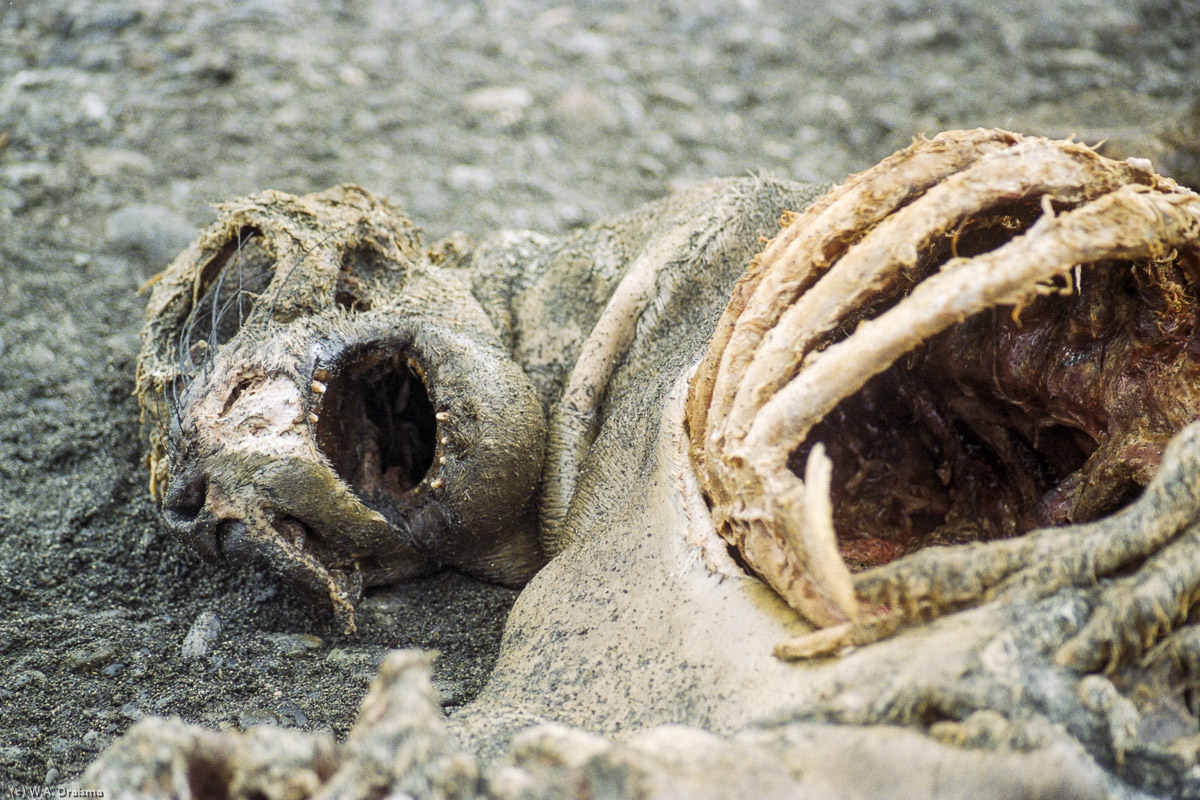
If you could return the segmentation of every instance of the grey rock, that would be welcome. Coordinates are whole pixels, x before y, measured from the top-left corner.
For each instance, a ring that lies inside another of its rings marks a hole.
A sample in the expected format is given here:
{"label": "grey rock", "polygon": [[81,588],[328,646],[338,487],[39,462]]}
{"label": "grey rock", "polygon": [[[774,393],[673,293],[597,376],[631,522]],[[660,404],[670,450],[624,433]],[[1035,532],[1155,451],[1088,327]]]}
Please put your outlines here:
{"label": "grey rock", "polygon": [[496,186],[496,176],[491,170],[484,167],[462,164],[451,167],[448,176],[448,181],[451,187],[457,191],[467,191],[488,192]]}
{"label": "grey rock", "polygon": [[182,645],[182,658],[187,659],[196,659],[207,655],[211,650],[219,635],[221,623],[218,617],[212,611],[206,611],[199,614],[186,636]]}
{"label": "grey rock", "polygon": [[30,685],[38,687],[44,686],[46,682],[46,675],[38,670],[25,670],[17,675],[11,683],[12,689],[20,689]]}
{"label": "grey rock", "polygon": [[369,656],[364,653],[356,651],[348,651],[341,648],[333,648],[328,653],[325,659],[327,663],[341,667],[361,663],[365,663],[369,660]]}
{"label": "grey rock", "polygon": [[278,725],[281,719],[272,710],[257,708],[248,708],[242,710],[238,713],[237,722],[239,728],[244,730],[253,726],[268,725]]}
{"label": "grey rock", "polygon": [[265,634],[263,638],[274,644],[279,650],[281,654],[287,657],[300,657],[321,649],[325,646],[325,641],[316,635],[308,634],[272,633]]}
{"label": "grey rock", "polygon": [[566,55],[598,61],[603,61],[609,57],[613,47],[613,41],[610,37],[587,31],[578,31],[558,44],[558,48]]}
{"label": "grey rock", "polygon": [[467,695],[461,682],[453,681],[434,679],[432,685],[440,697],[442,707],[462,705]]}
{"label": "grey rock", "polygon": [[603,96],[584,88],[572,88],[559,95],[550,108],[549,122],[555,131],[570,138],[581,139],[591,139],[623,130],[624,122],[620,109]]}
{"label": "grey rock", "polygon": [[669,82],[658,82],[652,87],[649,93],[649,99],[653,102],[688,110],[696,108],[699,104],[699,98],[695,92],[688,88],[678,84]]}
{"label": "grey rock", "polygon": [[96,639],[69,652],[65,658],[66,663],[72,670],[81,671],[95,669],[113,660],[116,655],[115,645],[109,639]]}
{"label": "grey rock", "polygon": [[53,164],[39,161],[10,163],[0,167],[0,179],[11,188],[18,189],[26,189],[37,186],[56,186],[62,182],[62,174],[60,169]]}
{"label": "grey rock", "polygon": [[133,175],[144,175],[152,173],[154,169],[154,163],[146,154],[120,148],[100,147],[86,149],[80,156],[81,165],[91,174],[103,178],[121,178]]}
{"label": "grey rock", "polygon": [[299,706],[290,701],[284,701],[277,708],[276,713],[280,723],[287,726],[300,727],[307,725],[308,721],[308,716]]}
{"label": "grey rock", "polygon": [[110,247],[140,257],[144,264],[157,271],[165,267],[196,235],[196,229],[180,215],[168,208],[154,205],[137,204],[124,207],[110,214],[106,221],[106,239]]}
{"label": "grey rock", "polygon": [[534,97],[530,90],[522,86],[509,86],[507,87],[490,87],[477,90],[466,95],[461,102],[462,110],[470,116],[491,121],[502,126],[510,126],[520,121],[534,102]]}
{"label": "grey rock", "polygon": [[0,188],[0,213],[4,212],[13,213],[20,211],[24,203],[23,197],[17,192],[7,188]]}

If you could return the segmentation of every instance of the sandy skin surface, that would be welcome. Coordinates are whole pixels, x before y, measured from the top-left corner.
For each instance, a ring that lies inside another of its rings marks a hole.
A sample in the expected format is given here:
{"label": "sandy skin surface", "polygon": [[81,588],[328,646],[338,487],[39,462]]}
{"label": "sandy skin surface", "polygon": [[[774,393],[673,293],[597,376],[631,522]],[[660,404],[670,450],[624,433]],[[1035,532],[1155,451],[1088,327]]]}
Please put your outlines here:
{"label": "sandy skin surface", "polygon": [[[804,180],[836,182],[920,135],[952,127],[995,125],[1110,142],[1117,155],[1149,155],[1161,170],[1197,185],[1196,94],[1200,81],[1200,14],[1185,0],[979,3],[852,2],[836,13],[765,1],[633,4],[475,3],[283,0],[111,0],[0,2],[0,422],[0,786],[40,787],[71,779],[110,741],[143,715],[177,716],[221,728],[265,722],[344,734],[377,663],[392,646],[438,649],[435,677],[448,706],[467,701],[485,681],[514,592],[446,572],[369,595],[356,637],[344,637],[326,607],[262,574],[206,564],[168,537],[147,494],[141,432],[132,395],[134,358],[144,299],[135,292],[212,218],[211,202],[268,187],[302,193],[350,180],[397,199],[433,238],[523,227],[562,233],[704,178],[761,171]],[[211,634],[205,653],[184,654],[189,630]]]}

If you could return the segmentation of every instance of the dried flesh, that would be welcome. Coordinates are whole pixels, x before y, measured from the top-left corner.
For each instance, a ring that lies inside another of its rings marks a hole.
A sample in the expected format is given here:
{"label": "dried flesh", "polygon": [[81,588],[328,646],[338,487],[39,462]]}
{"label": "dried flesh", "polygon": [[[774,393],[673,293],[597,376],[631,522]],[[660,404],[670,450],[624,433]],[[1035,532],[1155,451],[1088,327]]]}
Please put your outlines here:
{"label": "dried flesh", "polygon": [[1094,520],[1119,509],[1149,483],[1168,439],[1200,413],[1200,342],[1197,338],[1195,286],[1182,259],[1136,266],[1121,262],[1094,265],[1082,273],[1079,287],[1061,287],[1064,294],[1038,297],[1016,318],[1005,309],[980,313],[923,344],[834,408],[788,461],[798,475],[814,442],[824,442],[834,463],[834,520],[842,552],[856,568],[884,563],[928,545],[1010,537],[1039,527]]}
{"label": "dried flesh", "polygon": [[[221,217],[157,280],[150,302],[139,363],[138,394],[151,426],[151,493],[163,488],[164,514],[173,531],[205,556],[233,561],[256,560],[328,596],[348,629],[364,585],[387,583],[449,565],[501,583],[522,584],[544,560],[533,525],[533,498],[544,433],[542,410],[526,377],[501,352],[490,321],[463,285],[431,263],[411,225],[394,206],[356,187],[343,186],[301,198],[271,191],[224,205]],[[475,435],[478,428],[496,432],[485,440]]]}
{"label": "dried flesh", "polygon": [[[815,654],[886,635],[902,624],[988,598],[1029,569],[1031,550],[1016,546],[1000,553],[933,547],[927,559],[902,558],[930,545],[1013,538],[1036,528],[1107,519],[1149,483],[1169,439],[1200,414],[1196,385],[1196,285],[1200,198],[1149,171],[1147,162],[1105,160],[1084,146],[993,131],[968,131],[921,141],[849,181],[787,224],[741,280],[693,382],[689,408],[693,457],[718,530],[746,562],[816,626],[830,628],[782,650],[789,656]],[[819,443],[833,461],[831,525],[837,548],[812,545],[814,526],[803,479]],[[1097,579],[1068,568],[1066,582]]]}

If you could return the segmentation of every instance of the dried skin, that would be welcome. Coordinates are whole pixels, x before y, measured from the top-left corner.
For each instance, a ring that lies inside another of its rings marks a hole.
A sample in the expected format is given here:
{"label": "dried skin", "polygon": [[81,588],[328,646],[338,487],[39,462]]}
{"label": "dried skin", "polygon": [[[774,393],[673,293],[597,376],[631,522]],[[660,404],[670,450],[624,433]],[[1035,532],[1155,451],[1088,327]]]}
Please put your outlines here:
{"label": "dried skin", "polygon": [[138,397],[151,425],[151,492],[164,486],[164,514],[177,535],[210,559],[259,560],[303,585],[327,594],[348,628],[353,628],[353,609],[365,585],[388,583],[448,564],[498,582],[521,585],[544,561],[537,537],[534,497],[541,466],[545,419],[529,380],[503,349],[491,321],[466,287],[432,262],[411,225],[395,207],[356,187],[341,187],[304,197],[268,192],[221,207],[222,217],[175,261],[153,288],[138,366]]}
{"label": "dried skin", "polygon": [[[1083,670],[1127,664],[1149,648],[1146,668],[1194,682],[1200,647],[1187,626],[1200,582],[1195,559],[1200,489],[1200,424],[1184,428],[1156,465],[1165,439],[1192,417],[1195,198],[1152,175],[1141,163],[1104,162],[1083,147],[978,130],[922,142],[835,190],[777,237],[741,280],[693,385],[685,434],[677,393],[662,407],[645,403],[644,383],[623,384],[651,425],[614,429],[605,398],[619,392],[631,366],[675,379],[700,349],[664,370],[662,351],[643,351],[682,316],[663,302],[664,285],[708,286],[715,266],[731,266],[703,324],[710,324],[759,233],[789,203],[812,195],[770,193],[713,214],[681,213],[657,257],[619,261],[585,325],[555,331],[547,302],[526,319],[500,303],[498,349],[517,355],[529,321],[559,355],[577,340],[564,369],[537,385],[552,413],[540,512],[549,550],[564,550],[519,600],[490,695],[476,709],[487,731],[544,714],[594,728],[596,718],[626,732],[657,715],[744,727],[747,713],[783,713],[847,725],[811,725],[812,747],[798,748],[797,775],[845,777],[866,746],[902,732],[909,743],[865,768],[860,790],[881,774],[890,785],[936,773],[951,797],[975,779],[979,794],[1061,793],[1088,783],[1031,742],[1038,721],[1120,762],[1137,719],[1111,682],[1093,675],[1081,682],[1029,650],[1042,640],[1012,626],[1011,615],[1028,613],[1055,648],[1076,631],[1058,661]],[[363,233],[328,249],[322,304],[259,329],[252,349],[238,350],[238,331],[254,330],[253,310],[214,286],[237,273],[200,263],[166,285],[194,309],[234,308],[236,325],[172,323],[195,374],[158,423],[216,419],[212,437],[181,442],[313,451],[312,458],[253,465],[382,508],[411,496],[454,499],[508,485],[512,462],[490,461],[465,484],[467,448],[506,428],[510,417],[468,418],[465,404],[443,406],[446,365],[428,357],[436,345],[471,373],[483,334],[382,348],[382,326],[472,324],[472,307],[443,274],[429,281],[422,253],[403,263],[368,242],[389,238],[367,223]],[[362,727],[339,752],[331,795],[369,782],[418,795],[445,783],[459,793],[480,788],[474,766],[450,751],[429,687],[392,664],[364,706]],[[216,471],[201,498],[206,513],[242,515],[283,551],[387,580],[389,529],[376,542],[327,515],[328,534],[310,521],[343,504],[322,493],[304,514],[294,494],[280,515],[285,488]],[[759,582],[745,577],[710,529],[706,501],[742,557],[823,629],[778,647],[784,658],[811,657],[890,636],[906,625],[993,599],[1007,601],[839,660],[797,665],[771,660],[763,644],[804,628]],[[274,245],[261,229],[235,225],[219,247],[275,269]],[[704,235],[752,213],[760,226],[727,247]],[[198,455],[170,441],[172,499]],[[799,731],[781,728],[762,764],[742,773],[757,780]],[[669,728],[647,753],[702,752]],[[302,360],[310,345],[347,349],[335,368]],[[398,279],[385,291],[370,290],[371,267],[392,265]],[[1006,642],[1023,651],[996,674],[987,656]],[[1046,704],[1059,680],[1081,696],[1066,709]],[[592,739],[587,759],[606,749],[625,766],[636,756]],[[710,785],[716,762],[700,757],[693,788]],[[474,285],[500,296],[513,290],[500,274]],[[1133,504],[1113,510],[1152,475],[1151,484]],[[482,388],[463,379],[457,393],[474,401]],[[621,470],[617,447],[645,471]],[[424,505],[411,516],[422,521],[446,506]],[[1035,600],[1069,586],[1085,587],[1048,602]],[[591,270],[597,238],[579,248]],[[799,390],[806,406],[775,400]],[[708,752],[736,759],[728,741]],[[689,469],[684,437],[692,439],[695,474]],[[502,566],[516,559],[502,550],[489,555]],[[1052,522],[1091,522],[1017,533]],[[420,446],[389,449],[397,438]]]}
{"label": "dried skin", "polygon": [[[986,599],[990,590],[1035,568],[1047,586],[1085,580],[1066,565],[1049,577],[1022,547],[1012,547],[998,564],[994,554],[950,548],[918,554],[931,567],[921,573],[893,559],[931,544],[1014,536],[1041,525],[1087,521],[1112,512],[1150,481],[1168,439],[1200,414],[1195,296],[1200,197],[1152,174],[1142,161],[1112,162],[1077,144],[969,131],[919,143],[851,182],[893,199],[878,209],[837,208],[842,188],[795,219],[758,259],[728,308],[693,384],[689,416],[695,461],[719,531],[788,602],[817,625],[834,626],[784,650],[789,655],[814,654],[888,635],[907,621]],[[832,533],[815,534],[799,470],[821,441],[832,454],[834,517],[839,549],[859,568],[885,564],[851,579],[826,559]],[[1054,564],[1070,564],[1080,541],[1057,541]],[[1164,543],[1151,535],[1125,559],[1148,555]],[[921,187],[910,193],[889,184],[902,178]],[[1188,602],[1178,591],[1165,604],[1176,610]],[[1108,528],[1105,536],[1134,540],[1140,537]],[[877,572],[895,576],[881,594]]]}
{"label": "dried skin", "polygon": [[[544,469],[540,515],[542,542],[548,554],[555,555],[565,547],[559,529],[573,496],[582,461],[595,436],[595,418],[613,372],[633,341],[637,322],[656,294],[655,281],[660,264],[656,249],[642,254],[631,266],[608,301],[595,326],[589,334],[573,367],[567,384],[549,421],[547,462]],[[680,247],[691,232],[681,228],[665,249]]]}
{"label": "dried skin", "polygon": [[474,247],[459,239],[424,252],[396,208],[349,186],[302,198],[270,193],[231,204],[220,221],[176,262],[154,288],[140,364],[140,397],[153,428],[154,483],[166,482],[164,513],[176,533],[213,557],[239,561],[256,554],[350,608],[362,586],[397,580],[446,565],[516,586],[569,543],[562,520],[585,502],[588,469],[595,469],[595,439],[613,397],[628,389],[630,375],[659,374],[666,358],[691,359],[739,271],[782,208],[812,199],[814,188],[778,181],[742,180],[703,185],[576,235],[556,239],[530,234],[501,234]]}

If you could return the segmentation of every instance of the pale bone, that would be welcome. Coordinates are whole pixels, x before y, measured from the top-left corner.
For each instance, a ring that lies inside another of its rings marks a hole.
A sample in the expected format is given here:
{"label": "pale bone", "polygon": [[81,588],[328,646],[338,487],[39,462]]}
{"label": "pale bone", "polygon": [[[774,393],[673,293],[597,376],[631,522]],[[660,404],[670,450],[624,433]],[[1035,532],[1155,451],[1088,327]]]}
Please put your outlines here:
{"label": "pale bone", "polygon": [[[811,222],[803,226],[792,224],[772,240],[735,287],[731,302],[714,332],[705,365],[694,387],[689,412],[697,431],[706,429],[708,415],[726,416],[742,375],[763,335],[774,326],[781,308],[809,285],[863,227],[874,224],[910,198],[972,162],[978,155],[1007,147],[1019,138],[1012,133],[982,129],[965,133],[942,134],[887,158],[876,168],[853,176],[812,204],[800,215]],[[764,265],[778,263],[793,265],[792,271],[768,275]]]}
{"label": "pale bone", "polygon": [[833,524],[833,510],[831,498],[832,463],[825,453],[823,446],[818,443],[810,452],[806,467],[802,504],[803,523],[800,527],[801,541],[792,543],[792,547],[802,547],[809,555],[813,578],[839,609],[853,622],[858,616],[858,607],[850,572],[837,550],[836,537]]}
{"label": "pale bone", "polygon": [[[755,454],[754,463],[770,468],[782,465],[787,453],[799,446],[813,425],[840,400],[862,387],[866,380],[890,366],[896,358],[937,333],[979,311],[1002,305],[1018,306],[1036,296],[1051,278],[1070,272],[1076,264],[1111,259],[1129,260],[1159,256],[1194,239],[1200,223],[1200,196],[1168,195],[1140,186],[1125,186],[1082,207],[1051,218],[1042,217],[1032,230],[995,251],[970,259],[953,259],[940,272],[918,285],[904,302],[873,320],[864,321],[850,338],[809,357],[801,373],[765,403],[746,436],[745,449]],[[1155,231],[1156,239],[1139,238],[1145,230]]]}
{"label": "pale bone", "polygon": [[[790,574],[796,569],[810,573],[809,556],[783,543],[801,538],[792,528],[803,524],[786,502],[803,484],[786,466],[787,457],[802,443],[810,428],[842,400],[919,343],[976,312],[999,305],[1020,305],[1045,290],[1042,285],[1057,275],[1072,272],[1077,265],[1109,258],[1131,259],[1157,256],[1196,238],[1200,200],[1189,194],[1173,194],[1139,185],[1126,185],[1085,205],[1054,217],[1044,216],[1030,231],[996,250],[973,259],[955,259],[920,284],[904,300],[875,319],[864,321],[849,338],[808,356],[798,375],[769,399],[749,421],[750,411],[742,408],[740,421],[708,417],[710,429],[747,427],[744,438],[707,432],[705,444],[710,452],[704,464],[719,495],[766,498],[718,510],[734,527],[747,526],[747,532],[733,539],[748,551],[751,562],[796,608],[821,625],[842,622],[829,613],[827,594],[814,598],[809,585]],[[777,544],[764,540],[773,526]],[[714,458],[712,450],[726,455]]]}
{"label": "pale bone", "polygon": [[[1006,150],[985,154],[974,164],[948,177],[913,202],[881,222],[843,255],[808,292],[785,310],[763,340],[739,384],[729,415],[731,427],[742,423],[787,382],[821,336],[839,324],[847,312],[861,307],[875,296],[896,291],[903,278],[914,282],[924,276],[916,274],[922,250],[951,229],[998,205],[1042,194],[1043,202],[1079,203],[1100,196],[1133,181],[1152,184],[1153,174],[1121,162],[1100,163],[1094,152],[1081,146],[1061,146],[1035,139],[1023,141]],[[740,430],[725,431],[726,438],[735,438]],[[911,230],[921,232],[916,239],[904,235]],[[903,248],[894,246],[904,239]]]}
{"label": "pale bone", "polygon": [[[649,435],[624,462],[629,439],[601,434],[592,446],[606,454],[572,497],[584,512],[601,510],[589,523],[574,514],[572,543],[528,584],[512,613],[502,654],[486,691],[451,717],[452,731],[490,758],[519,730],[550,719],[625,740],[650,756],[710,743],[717,758],[735,751],[717,737],[656,725],[679,722],[773,747],[799,745],[804,780],[829,774],[832,784],[822,795],[877,796],[847,775],[858,749],[902,736],[906,742],[865,771],[899,794],[954,797],[968,784],[982,796],[1035,796],[1142,797],[1096,767],[1115,768],[1107,753],[1119,752],[1125,763],[1163,764],[1155,743],[1128,745],[1111,727],[1112,711],[1076,697],[1084,683],[1052,663],[1055,649],[1083,630],[1089,647],[1104,647],[1108,633],[1093,638],[1090,628],[1121,627],[1122,615],[1092,615],[1094,604],[1149,586],[1151,612],[1157,607],[1159,585],[1110,580],[1113,571],[1134,566],[1148,551],[1169,547],[1150,561],[1183,590],[1190,579],[1194,529],[1200,426],[1187,427],[1168,452],[1158,479],[1132,508],[1093,525],[1037,532],[1023,539],[956,548],[969,578],[955,597],[936,581],[949,562],[931,550],[854,577],[858,596],[885,597],[895,611],[814,633],[804,654],[827,651],[841,643],[873,643],[841,658],[793,663],[769,656],[772,644],[810,629],[766,585],[736,570],[716,532],[726,508],[710,518],[700,486],[710,475],[692,466],[703,415],[692,416],[696,400],[712,389],[712,373],[697,377],[685,415],[686,365],[669,394],[647,407],[641,395],[617,412],[646,411]],[[1033,717],[1074,745],[1087,774],[1065,770],[1039,745],[1005,751],[1004,741],[975,742],[975,753],[930,746],[938,730],[969,730],[981,711],[999,718],[999,729],[1020,729]],[[805,477],[781,496],[805,526],[783,531],[814,565],[828,560],[828,475],[815,447]],[[586,764],[607,748],[597,737],[575,737],[562,748],[570,765]],[[922,615],[993,598],[1005,599],[905,631],[899,630]],[[383,755],[404,755],[430,726],[423,723],[413,736],[381,742]],[[371,724],[394,719],[366,703],[358,739],[369,746]],[[704,788],[729,788],[717,761],[698,773]],[[989,759],[1013,780],[1010,787],[979,779]],[[1012,142],[1013,134],[977,133],[944,141]],[[523,767],[556,752],[535,743],[518,757]],[[640,317],[630,353],[663,328],[643,330]],[[1060,571],[1041,576],[1036,568],[1053,556]],[[1158,616],[1173,626],[1181,597]],[[423,708],[436,717],[432,692],[422,689]],[[643,460],[646,473],[614,468]],[[924,779],[936,771],[945,782],[932,789]],[[776,651],[796,656],[805,639]],[[1129,650],[1113,648],[1112,654],[1128,666]],[[1119,527],[1134,529],[1133,537],[1110,536]],[[730,453],[709,453],[708,469]],[[1059,219],[1034,230],[1044,236]],[[419,773],[423,763],[403,763]]]}

